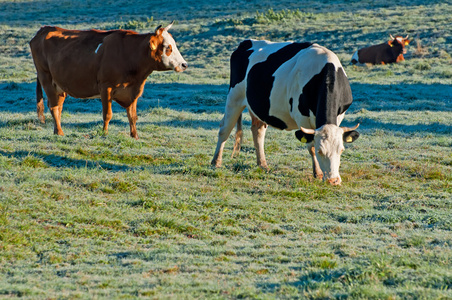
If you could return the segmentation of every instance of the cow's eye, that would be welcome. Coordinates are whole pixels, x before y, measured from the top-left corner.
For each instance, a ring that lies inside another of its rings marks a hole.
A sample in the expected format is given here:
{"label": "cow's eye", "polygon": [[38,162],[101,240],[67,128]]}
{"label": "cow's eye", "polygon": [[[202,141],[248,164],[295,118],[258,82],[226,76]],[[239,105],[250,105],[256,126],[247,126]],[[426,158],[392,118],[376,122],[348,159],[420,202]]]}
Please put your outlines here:
{"label": "cow's eye", "polygon": [[169,43],[169,45],[165,46],[165,54],[168,56],[170,56],[172,52],[172,47]]}

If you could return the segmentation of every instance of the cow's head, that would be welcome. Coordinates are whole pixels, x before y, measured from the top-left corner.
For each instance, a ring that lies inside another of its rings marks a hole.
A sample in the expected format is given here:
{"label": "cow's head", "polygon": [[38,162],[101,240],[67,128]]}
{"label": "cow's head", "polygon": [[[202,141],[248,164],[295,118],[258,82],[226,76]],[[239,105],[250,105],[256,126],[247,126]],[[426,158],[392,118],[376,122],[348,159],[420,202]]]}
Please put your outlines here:
{"label": "cow's head", "polygon": [[355,129],[360,125],[358,124],[352,128],[342,127],[332,124],[327,124],[315,130],[313,129],[300,128],[305,139],[301,141],[312,142],[315,149],[315,155],[318,161],[321,170],[323,174],[323,180],[327,181],[333,185],[341,185],[341,178],[339,173],[340,157],[344,149],[344,142],[348,143],[352,143],[359,137],[359,133]]}
{"label": "cow's head", "polygon": [[155,34],[152,35],[150,41],[151,55],[161,66],[163,70],[174,70],[177,72],[181,72],[185,70],[188,66],[188,65],[178,50],[175,41],[172,36],[168,31],[174,23],[174,21],[166,27],[162,28],[162,25],[159,25],[155,30]]}
{"label": "cow's head", "polygon": [[394,37],[390,34],[390,40],[388,41],[388,45],[391,47],[397,47],[401,49],[401,54],[406,54],[407,51],[405,47],[406,46],[410,43],[410,40],[408,40],[408,34],[404,39],[402,36],[398,36]]}

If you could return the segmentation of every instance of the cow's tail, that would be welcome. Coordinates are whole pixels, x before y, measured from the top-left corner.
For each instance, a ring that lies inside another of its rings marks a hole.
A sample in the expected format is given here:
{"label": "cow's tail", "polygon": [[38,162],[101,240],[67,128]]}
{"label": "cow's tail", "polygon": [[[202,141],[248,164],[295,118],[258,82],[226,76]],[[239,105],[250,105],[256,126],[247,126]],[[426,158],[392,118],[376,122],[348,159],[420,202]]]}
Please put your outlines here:
{"label": "cow's tail", "polygon": [[37,77],[36,93],[37,107],[37,111],[38,119],[42,122],[40,123],[45,123],[44,108],[44,104],[42,88],[39,78]]}
{"label": "cow's tail", "polygon": [[232,155],[231,158],[235,156],[236,154],[238,155],[240,151],[243,134],[242,125],[242,114],[241,112],[237,120],[236,131],[235,142]]}

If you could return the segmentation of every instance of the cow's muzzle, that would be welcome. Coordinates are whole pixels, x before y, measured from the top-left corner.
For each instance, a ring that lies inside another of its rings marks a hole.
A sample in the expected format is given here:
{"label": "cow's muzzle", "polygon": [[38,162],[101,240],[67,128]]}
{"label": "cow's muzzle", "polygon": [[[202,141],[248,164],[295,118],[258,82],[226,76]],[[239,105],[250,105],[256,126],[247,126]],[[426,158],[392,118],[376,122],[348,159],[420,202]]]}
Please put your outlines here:
{"label": "cow's muzzle", "polygon": [[335,178],[332,178],[328,179],[328,182],[332,185],[334,186],[341,185],[341,178],[339,177]]}
{"label": "cow's muzzle", "polygon": [[188,68],[188,64],[185,62],[181,64],[175,68],[175,71],[178,72],[182,72]]}

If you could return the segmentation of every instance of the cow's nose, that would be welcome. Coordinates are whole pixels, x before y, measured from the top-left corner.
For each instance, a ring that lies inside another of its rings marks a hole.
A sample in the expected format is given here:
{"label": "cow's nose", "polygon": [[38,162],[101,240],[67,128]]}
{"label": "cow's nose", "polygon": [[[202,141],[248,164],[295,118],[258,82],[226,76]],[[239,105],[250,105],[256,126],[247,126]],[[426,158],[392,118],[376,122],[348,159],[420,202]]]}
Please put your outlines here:
{"label": "cow's nose", "polygon": [[185,70],[187,67],[188,69],[188,64],[185,62],[181,64],[181,67]]}
{"label": "cow's nose", "polygon": [[332,185],[336,186],[337,185],[341,185],[341,178],[339,177],[335,178],[332,178],[328,179],[328,182]]}

